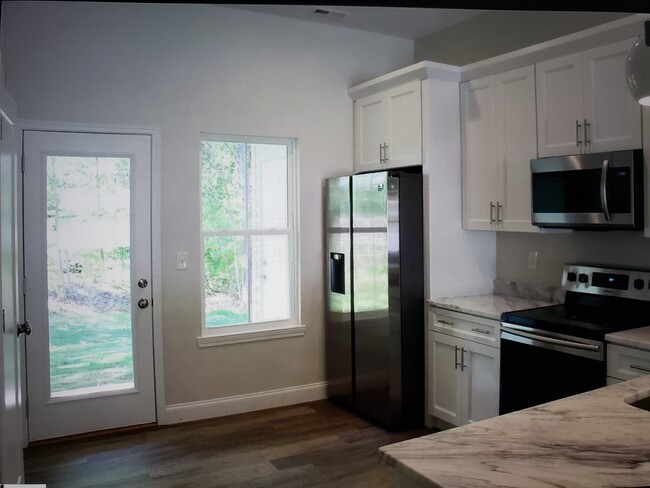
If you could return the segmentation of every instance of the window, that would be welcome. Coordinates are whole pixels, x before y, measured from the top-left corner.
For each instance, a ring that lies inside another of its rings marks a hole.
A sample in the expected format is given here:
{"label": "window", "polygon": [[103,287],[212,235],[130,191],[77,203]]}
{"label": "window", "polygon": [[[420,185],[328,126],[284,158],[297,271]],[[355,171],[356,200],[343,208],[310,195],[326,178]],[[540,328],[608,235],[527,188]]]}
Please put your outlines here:
{"label": "window", "polygon": [[[279,337],[289,335],[297,335],[303,331],[297,328],[297,262],[295,218],[295,141],[282,139],[204,135],[201,145],[201,214],[203,277],[203,332],[198,345],[209,345]],[[226,335],[227,340],[208,339]]]}

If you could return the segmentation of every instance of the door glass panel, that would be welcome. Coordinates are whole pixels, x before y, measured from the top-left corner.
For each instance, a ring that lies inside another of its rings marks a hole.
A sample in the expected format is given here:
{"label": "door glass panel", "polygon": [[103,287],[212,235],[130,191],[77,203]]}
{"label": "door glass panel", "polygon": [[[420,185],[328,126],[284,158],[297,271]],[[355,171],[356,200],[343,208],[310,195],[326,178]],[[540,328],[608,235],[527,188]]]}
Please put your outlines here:
{"label": "door glass panel", "polygon": [[134,388],[134,380],[130,277],[130,158],[48,156],[46,160],[47,174],[47,258],[48,304],[51,396],[55,398]]}

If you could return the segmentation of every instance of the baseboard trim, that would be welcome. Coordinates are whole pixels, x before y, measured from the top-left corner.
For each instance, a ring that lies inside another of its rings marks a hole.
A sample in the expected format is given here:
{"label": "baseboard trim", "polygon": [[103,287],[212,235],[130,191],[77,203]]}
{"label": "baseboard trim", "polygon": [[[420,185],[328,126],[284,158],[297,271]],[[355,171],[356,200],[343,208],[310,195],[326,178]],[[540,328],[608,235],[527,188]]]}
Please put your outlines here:
{"label": "baseboard trim", "polygon": [[158,423],[172,424],[218,417],[295,404],[324,399],[327,395],[326,391],[327,381],[253,393],[200,401],[168,405],[165,411],[166,415],[164,421]]}

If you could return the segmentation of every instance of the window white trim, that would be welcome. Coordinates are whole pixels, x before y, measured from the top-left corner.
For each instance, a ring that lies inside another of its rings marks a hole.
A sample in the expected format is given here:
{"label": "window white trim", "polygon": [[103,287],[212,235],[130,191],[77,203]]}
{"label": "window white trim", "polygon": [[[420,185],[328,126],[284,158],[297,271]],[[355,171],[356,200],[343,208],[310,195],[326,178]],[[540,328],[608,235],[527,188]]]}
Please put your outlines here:
{"label": "window white trim", "polygon": [[304,336],[305,325],[294,325],[286,324],[281,326],[275,325],[269,328],[267,324],[279,324],[274,322],[267,323],[244,324],[244,326],[260,326],[257,330],[253,329],[242,331],[236,328],[243,326],[225,326],[218,329],[218,334],[205,335],[197,338],[199,348],[219,346],[241,343],[251,342],[283,338]]}
{"label": "window white trim", "polygon": [[[238,143],[286,145],[287,149],[287,204],[288,220],[286,229],[231,230],[215,231],[200,229],[201,243],[200,265],[201,279],[201,335],[196,339],[200,348],[304,335],[305,326],[300,324],[300,284],[299,277],[300,259],[299,244],[298,180],[299,182],[297,140],[290,138],[283,138],[200,133],[200,141],[232,142]],[[209,328],[205,326],[205,262],[204,255],[205,237],[217,236],[246,236],[248,235],[287,235],[289,239],[290,292],[290,317],[286,320],[230,325]],[[202,188],[203,173],[200,169],[200,187]],[[201,213],[202,201],[199,195],[199,210]]]}

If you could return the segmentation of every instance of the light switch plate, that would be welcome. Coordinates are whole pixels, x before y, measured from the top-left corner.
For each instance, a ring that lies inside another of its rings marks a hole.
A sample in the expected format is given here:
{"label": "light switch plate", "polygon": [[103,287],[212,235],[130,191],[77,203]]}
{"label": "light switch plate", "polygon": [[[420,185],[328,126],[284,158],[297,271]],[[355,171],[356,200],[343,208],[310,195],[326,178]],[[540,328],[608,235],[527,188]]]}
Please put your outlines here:
{"label": "light switch plate", "polygon": [[536,251],[529,251],[528,256],[528,268],[532,270],[535,270],[537,266],[538,252]]}
{"label": "light switch plate", "polygon": [[183,251],[181,252],[177,252],[176,255],[176,269],[179,270],[187,270],[188,268],[188,252]]}

